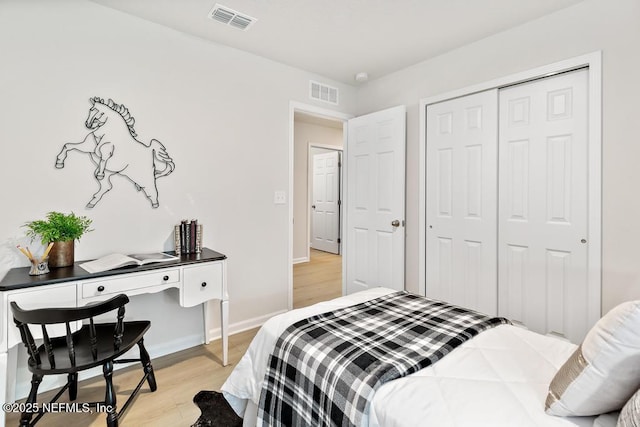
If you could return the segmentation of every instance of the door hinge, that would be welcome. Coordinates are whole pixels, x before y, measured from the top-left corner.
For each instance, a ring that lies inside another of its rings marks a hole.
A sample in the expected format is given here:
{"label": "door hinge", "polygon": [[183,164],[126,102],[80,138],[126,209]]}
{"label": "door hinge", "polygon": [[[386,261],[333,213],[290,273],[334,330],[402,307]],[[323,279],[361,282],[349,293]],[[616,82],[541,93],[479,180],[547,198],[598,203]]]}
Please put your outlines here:
{"label": "door hinge", "polygon": [[338,163],[338,167],[342,167],[342,163],[340,160]]}
{"label": "door hinge", "polygon": [[341,200],[338,200],[337,204],[338,202],[338,206],[341,206],[342,202]]}
{"label": "door hinge", "polygon": [[338,238],[337,241],[338,244],[342,243],[341,242],[341,238]]}

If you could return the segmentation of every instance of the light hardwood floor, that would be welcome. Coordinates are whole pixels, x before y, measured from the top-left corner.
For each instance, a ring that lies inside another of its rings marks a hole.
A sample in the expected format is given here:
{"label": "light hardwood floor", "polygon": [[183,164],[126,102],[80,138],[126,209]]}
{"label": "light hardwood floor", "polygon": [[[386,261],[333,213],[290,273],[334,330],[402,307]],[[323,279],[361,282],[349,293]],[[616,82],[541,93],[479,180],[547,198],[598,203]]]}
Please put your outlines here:
{"label": "light hardwood floor", "polygon": [[338,255],[311,249],[310,254],[311,259],[310,262],[295,264],[293,268],[293,280],[294,284],[293,301],[294,308],[298,308],[306,306],[322,301],[338,297],[342,295],[342,257]]}
{"label": "light hardwood floor", "polygon": [[[225,367],[221,366],[221,345],[220,340],[166,356],[152,359],[159,390],[151,394],[146,383],[120,423],[120,427],[170,427],[189,426],[200,416],[200,411],[192,401],[193,396],[200,390],[219,390],[222,385],[248,347],[258,329],[255,329],[229,336],[229,365]],[[341,257],[323,252],[312,250],[310,262],[294,265],[294,308],[302,307],[325,300],[340,296],[342,292],[341,277]],[[54,413],[46,415],[37,426],[62,427],[101,427],[105,425],[105,415],[100,413],[92,414],[73,413]],[[123,403],[142,375],[142,369],[137,366],[116,371],[114,377],[118,402]],[[79,382],[78,401],[98,401],[104,398],[103,378],[99,377]],[[19,414],[9,413],[6,417],[6,426],[17,426],[19,422]],[[54,393],[46,392],[39,395],[38,402],[48,401]],[[59,401],[67,402],[66,394]]]}

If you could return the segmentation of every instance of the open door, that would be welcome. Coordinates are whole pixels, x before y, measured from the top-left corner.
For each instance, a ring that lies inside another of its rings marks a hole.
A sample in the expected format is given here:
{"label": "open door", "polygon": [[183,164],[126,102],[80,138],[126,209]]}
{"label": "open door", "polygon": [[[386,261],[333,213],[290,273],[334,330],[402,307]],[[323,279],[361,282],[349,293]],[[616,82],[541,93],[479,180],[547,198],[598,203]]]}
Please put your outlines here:
{"label": "open door", "polygon": [[311,216],[311,248],[335,254],[340,254],[340,156],[340,152],[336,150],[321,154],[314,154],[312,158],[313,174]]}
{"label": "open door", "polygon": [[348,140],[346,152],[346,243],[345,248],[346,294],[381,286],[399,290],[404,289],[405,247],[404,219],[405,215],[405,174],[406,110],[404,105],[348,120]]}

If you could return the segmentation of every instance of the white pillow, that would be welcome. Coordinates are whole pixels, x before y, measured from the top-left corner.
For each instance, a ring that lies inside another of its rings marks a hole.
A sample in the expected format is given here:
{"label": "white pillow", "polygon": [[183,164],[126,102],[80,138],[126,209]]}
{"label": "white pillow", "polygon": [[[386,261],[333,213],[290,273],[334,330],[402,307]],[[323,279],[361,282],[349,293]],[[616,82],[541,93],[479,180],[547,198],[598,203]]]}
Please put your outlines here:
{"label": "white pillow", "polygon": [[615,411],[617,412],[613,412],[600,415],[595,419],[593,423],[593,427],[617,427],[617,423],[619,415],[619,412]]}
{"label": "white pillow", "polygon": [[550,385],[545,407],[547,414],[562,416],[591,416],[619,410],[640,386],[640,300],[623,303],[613,309],[598,321],[586,336],[583,342],[556,374]]}
{"label": "white pillow", "polygon": [[617,427],[640,427],[640,390],[638,390],[625,405],[622,410],[618,418]]}

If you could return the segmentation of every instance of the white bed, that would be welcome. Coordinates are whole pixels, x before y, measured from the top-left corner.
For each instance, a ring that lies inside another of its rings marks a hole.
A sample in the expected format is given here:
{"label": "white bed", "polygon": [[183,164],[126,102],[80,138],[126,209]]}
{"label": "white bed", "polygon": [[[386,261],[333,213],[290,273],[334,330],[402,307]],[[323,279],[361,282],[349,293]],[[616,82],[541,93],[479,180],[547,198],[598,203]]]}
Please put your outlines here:
{"label": "white bed", "polygon": [[[499,325],[466,342],[435,364],[409,376],[389,382],[377,390],[363,421],[364,426],[404,427],[425,425],[444,426],[532,426],[593,426],[595,417],[558,417],[545,414],[545,402],[550,382],[558,370],[578,346],[560,339],[541,335],[513,325]],[[267,321],[259,331],[245,354],[222,387],[225,398],[239,415],[243,416],[245,426],[256,425],[256,412],[268,358],[278,337],[290,324],[307,317],[382,296],[393,291],[385,288],[377,288],[278,315]]]}

